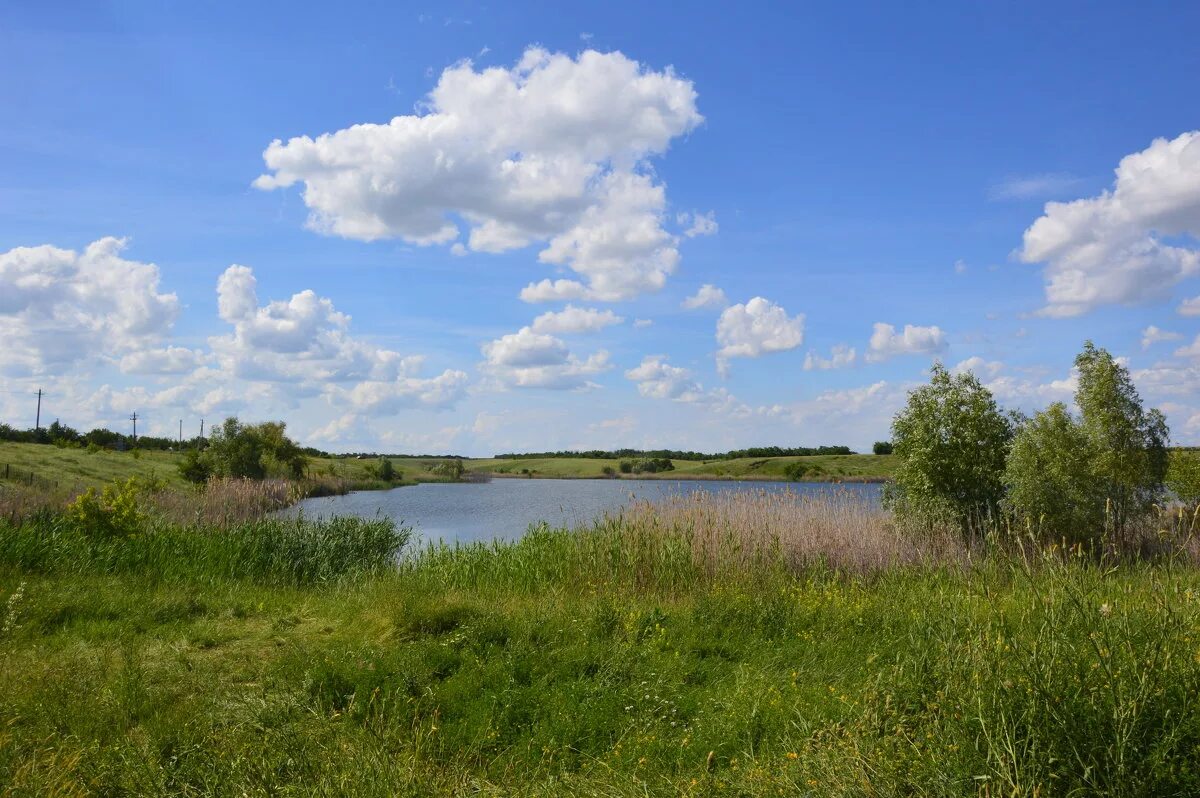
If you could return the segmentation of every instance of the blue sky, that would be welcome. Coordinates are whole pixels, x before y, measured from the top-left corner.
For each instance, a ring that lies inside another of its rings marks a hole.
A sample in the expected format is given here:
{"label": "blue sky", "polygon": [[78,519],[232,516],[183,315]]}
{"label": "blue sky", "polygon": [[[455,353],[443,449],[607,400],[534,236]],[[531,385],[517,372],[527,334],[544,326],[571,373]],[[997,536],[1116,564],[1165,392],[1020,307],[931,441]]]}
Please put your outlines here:
{"label": "blue sky", "polygon": [[133,410],[160,433],[225,417],[284,418],[298,438],[329,449],[472,453],[581,447],[662,446],[716,450],[757,444],[870,446],[933,360],[976,371],[1006,405],[1032,410],[1071,396],[1070,360],[1087,337],[1126,359],[1145,398],[1165,409],[1177,442],[1200,443],[1200,132],[1193,4],[834,4],[784,11],[771,4],[688,8],[643,2],[565,11],[559,4],[230,4],[68,3],[9,6],[0,15],[0,387],[0,420],[30,426],[33,390],[47,390],[45,418],[118,428]]}

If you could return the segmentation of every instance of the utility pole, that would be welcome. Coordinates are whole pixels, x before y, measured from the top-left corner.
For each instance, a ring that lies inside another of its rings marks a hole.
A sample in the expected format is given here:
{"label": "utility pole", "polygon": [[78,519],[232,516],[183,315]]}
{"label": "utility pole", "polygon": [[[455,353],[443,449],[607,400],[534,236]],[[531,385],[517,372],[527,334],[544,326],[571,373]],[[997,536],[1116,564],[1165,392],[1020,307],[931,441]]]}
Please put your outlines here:
{"label": "utility pole", "polygon": [[41,401],[43,393],[42,389],[39,389],[37,393],[37,412],[35,424],[35,432],[40,430],[40,411]]}
{"label": "utility pole", "polygon": [[182,431],[183,421],[181,418],[179,421],[179,443],[180,449],[182,446]]}
{"label": "utility pole", "polygon": [[133,424],[133,434],[132,439],[135,446],[137,441],[136,423],[138,416],[136,411],[131,414],[130,419]]}
{"label": "utility pole", "polygon": [[204,427],[204,420],[202,417],[200,428],[200,434],[196,442],[196,448],[199,452],[202,446]]}

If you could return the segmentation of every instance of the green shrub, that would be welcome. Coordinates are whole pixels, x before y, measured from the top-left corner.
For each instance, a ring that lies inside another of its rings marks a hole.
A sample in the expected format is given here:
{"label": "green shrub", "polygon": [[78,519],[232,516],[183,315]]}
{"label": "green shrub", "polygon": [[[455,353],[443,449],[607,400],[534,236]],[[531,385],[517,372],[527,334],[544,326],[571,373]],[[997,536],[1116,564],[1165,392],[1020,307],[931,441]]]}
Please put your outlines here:
{"label": "green shrub", "polygon": [[141,531],[147,518],[141,507],[138,496],[141,486],[136,477],[120,482],[115,482],[106,486],[98,493],[95,488],[89,488],[66,507],[65,517],[74,527],[85,534],[107,538],[126,538],[135,536]]}
{"label": "green shrub", "polygon": [[1062,403],[1054,403],[1046,410],[1037,414],[1020,428],[1014,440],[1005,473],[1008,505],[1016,515],[1020,528],[1038,532],[1042,539],[1064,537],[1073,543],[1089,541],[1104,531],[1104,500],[1091,473],[1090,440]]}
{"label": "green shrub", "polygon": [[629,474],[633,472],[634,464],[632,460],[621,460],[618,465],[619,469],[622,474]]}
{"label": "green shrub", "polygon": [[1166,480],[1167,485],[1175,497],[1190,508],[1200,507],[1200,451],[1176,451],[1171,454]]}
{"label": "green shrub", "polygon": [[894,450],[894,446],[892,442],[888,441],[876,441],[873,446],[873,453],[876,455],[885,455],[892,454]]}
{"label": "green shrub", "polygon": [[996,517],[1004,494],[1003,479],[1007,450],[1014,433],[1014,419],[1000,410],[991,394],[972,373],[952,375],[940,364],[934,364],[929,384],[909,392],[907,406],[897,414],[892,424],[894,451],[899,460],[893,485],[885,498],[898,516],[917,519],[928,524],[949,523],[967,535],[977,534]]}
{"label": "green shrub", "polygon": [[792,462],[785,466],[784,473],[788,480],[795,481],[802,480],[809,472],[809,466],[801,462]]}

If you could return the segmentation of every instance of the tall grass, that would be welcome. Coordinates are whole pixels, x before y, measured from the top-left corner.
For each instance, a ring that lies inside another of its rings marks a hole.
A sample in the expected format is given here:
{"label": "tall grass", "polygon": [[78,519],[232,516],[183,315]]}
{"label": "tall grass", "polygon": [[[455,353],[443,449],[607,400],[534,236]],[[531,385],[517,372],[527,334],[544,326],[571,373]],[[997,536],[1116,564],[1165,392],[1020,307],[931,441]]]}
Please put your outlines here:
{"label": "tall grass", "polygon": [[100,537],[58,516],[44,513],[17,525],[0,523],[0,565],[32,573],[129,574],[160,579],[246,579],[269,584],[304,585],[320,584],[393,567],[400,550],[409,539],[410,529],[396,527],[390,519],[335,518],[315,521],[300,517],[261,519],[220,526],[185,526],[164,522],[149,522],[141,533],[128,537]]}

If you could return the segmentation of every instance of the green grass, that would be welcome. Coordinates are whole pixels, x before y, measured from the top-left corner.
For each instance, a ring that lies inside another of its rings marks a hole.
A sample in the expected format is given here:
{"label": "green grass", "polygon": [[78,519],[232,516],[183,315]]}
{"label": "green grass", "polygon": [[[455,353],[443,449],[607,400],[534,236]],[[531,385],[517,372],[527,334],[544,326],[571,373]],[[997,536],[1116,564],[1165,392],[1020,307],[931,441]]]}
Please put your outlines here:
{"label": "green grass", "polygon": [[[60,554],[52,566],[23,558],[30,538],[2,527],[0,553],[0,648],[0,781],[12,794],[341,795],[1191,795],[1200,790],[1200,615],[1200,574],[1182,562],[1108,567],[1049,559],[1031,566],[995,555],[961,567],[897,568],[859,577],[816,568],[793,571],[770,559],[695,561],[688,542],[667,534],[638,538],[610,523],[584,535],[542,530],[516,544],[426,550],[395,571],[341,569],[325,580],[280,579],[272,568],[232,571],[199,563],[187,546],[165,546],[140,568],[72,542],[44,544]],[[171,530],[160,534],[218,536],[194,546],[238,549],[255,532]],[[318,544],[297,556],[302,560],[340,559]]]}
{"label": "green grass", "polygon": [[[83,449],[64,449],[49,445],[0,442],[0,483],[5,464],[10,464],[14,475],[23,477],[33,472],[39,480],[57,483],[64,489],[98,487],[111,481],[137,475],[159,477],[175,488],[185,485],[175,468],[179,457],[176,453],[146,451],[135,457],[132,453],[104,451],[89,453]],[[674,460],[675,471],[637,476],[641,478],[685,478],[786,479],[785,468],[792,462],[802,462],[811,469],[805,479],[824,480],[853,479],[888,479],[895,468],[895,456],[856,455],[806,457],[748,458],[729,460],[695,461]],[[582,458],[545,458],[541,459],[474,459],[464,461],[468,471],[518,476],[526,469],[538,477],[571,478],[602,478],[604,467],[618,468],[619,461]],[[308,471],[315,476],[335,476],[373,488],[369,469],[378,463],[373,459],[333,458],[311,458]],[[442,460],[435,458],[392,458],[393,465],[403,474],[400,485],[441,480],[430,469]]]}
{"label": "green grass", "polygon": [[102,486],[110,482],[136,476],[160,479],[173,486],[181,487],[185,484],[177,470],[178,454],[160,451],[122,452],[103,450],[90,453],[83,448],[62,448],[52,445],[0,441],[0,484],[4,480],[5,466],[10,466],[10,479],[25,478],[31,471],[40,482],[56,483],[63,491]]}
{"label": "green grass", "polygon": [[[801,462],[811,470],[805,479],[824,480],[851,479],[889,479],[895,469],[895,458],[891,455],[820,455],[804,457],[747,458],[705,461],[672,460],[676,470],[654,474],[635,475],[639,478],[681,479],[694,478],[770,479],[786,480],[785,468],[792,463]],[[509,475],[523,475],[526,470],[538,477],[587,478],[603,476],[603,467],[618,469],[620,459],[563,458],[532,458],[528,459],[484,459],[467,461],[470,470]]]}

